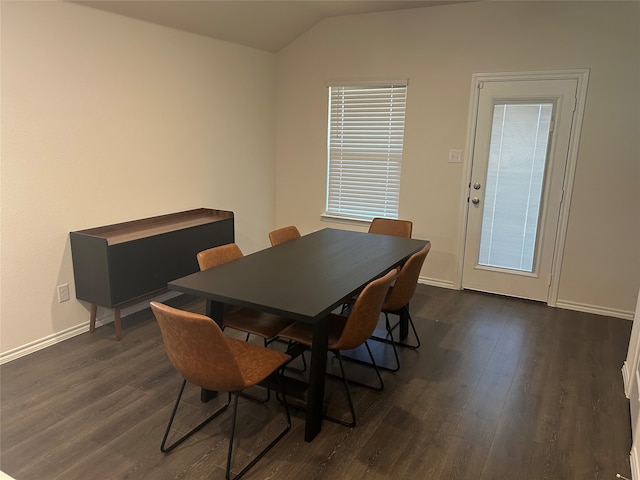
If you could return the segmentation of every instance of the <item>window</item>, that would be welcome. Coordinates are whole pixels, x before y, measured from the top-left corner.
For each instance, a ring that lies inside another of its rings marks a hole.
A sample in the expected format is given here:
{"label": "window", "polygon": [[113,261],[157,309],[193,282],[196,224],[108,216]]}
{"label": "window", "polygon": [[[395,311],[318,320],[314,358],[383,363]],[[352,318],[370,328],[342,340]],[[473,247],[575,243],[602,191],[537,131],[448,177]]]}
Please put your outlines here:
{"label": "window", "polygon": [[366,220],[376,217],[397,218],[404,133],[407,81],[390,82],[379,85],[330,85],[329,91],[328,160],[327,191],[325,212],[327,216]]}

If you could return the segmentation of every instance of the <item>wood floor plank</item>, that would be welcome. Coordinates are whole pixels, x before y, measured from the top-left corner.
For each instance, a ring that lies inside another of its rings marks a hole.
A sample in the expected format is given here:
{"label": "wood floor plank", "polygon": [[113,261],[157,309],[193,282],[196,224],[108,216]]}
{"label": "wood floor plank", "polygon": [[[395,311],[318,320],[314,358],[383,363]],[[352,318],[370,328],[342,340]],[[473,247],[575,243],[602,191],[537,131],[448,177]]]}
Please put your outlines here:
{"label": "wood floor plank", "polygon": [[[539,303],[468,291],[457,291],[419,285],[409,308],[422,340],[421,349],[400,349],[402,369],[396,373],[384,372],[385,390],[381,392],[351,387],[359,424],[352,430],[326,421],[313,443],[304,442],[304,415],[300,412],[292,412],[292,429],[286,437],[244,477],[248,480],[350,479],[469,480],[574,480],[615,478],[616,473],[631,477],[628,457],[631,444],[628,401],[624,396],[620,369],[625,358],[632,323],[624,320],[552,308]],[[116,342],[111,324],[0,366],[0,468],[20,480],[199,479],[224,478],[230,415],[226,413],[168,455],[158,450],[181,380],[166,357],[158,327],[149,309],[124,318],[124,339]],[[282,427],[281,405],[274,399],[265,406],[240,399],[236,469]],[[196,387],[186,389],[175,427],[182,433],[214,410],[223,397],[203,405]],[[327,385],[327,410],[343,416],[347,409],[341,382],[331,379]],[[204,302],[184,296],[171,300],[178,307],[204,313]],[[359,364],[346,365],[350,377],[371,381],[372,372]],[[238,332],[226,331],[227,336],[242,337]],[[337,370],[333,359],[328,369]]]}

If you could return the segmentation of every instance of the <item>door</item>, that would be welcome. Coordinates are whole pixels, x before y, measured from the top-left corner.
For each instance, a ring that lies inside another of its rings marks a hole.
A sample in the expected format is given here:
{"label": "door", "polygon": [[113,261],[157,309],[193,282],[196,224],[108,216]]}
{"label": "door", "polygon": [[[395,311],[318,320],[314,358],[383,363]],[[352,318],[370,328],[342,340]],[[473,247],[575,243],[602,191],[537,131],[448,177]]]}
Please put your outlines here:
{"label": "door", "polygon": [[468,206],[462,284],[465,288],[542,301],[548,300],[556,240],[577,92],[578,80],[574,78],[560,79],[487,81],[479,83],[478,103],[472,156],[471,179],[468,192]]}

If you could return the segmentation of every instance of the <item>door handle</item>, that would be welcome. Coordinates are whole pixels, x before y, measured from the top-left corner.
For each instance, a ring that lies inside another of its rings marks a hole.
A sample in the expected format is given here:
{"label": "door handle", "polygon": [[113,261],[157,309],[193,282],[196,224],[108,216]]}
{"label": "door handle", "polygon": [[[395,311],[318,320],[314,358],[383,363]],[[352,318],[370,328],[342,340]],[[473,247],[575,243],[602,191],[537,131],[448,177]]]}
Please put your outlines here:
{"label": "door handle", "polygon": [[475,205],[479,204],[480,201],[478,197],[475,197],[470,201]]}

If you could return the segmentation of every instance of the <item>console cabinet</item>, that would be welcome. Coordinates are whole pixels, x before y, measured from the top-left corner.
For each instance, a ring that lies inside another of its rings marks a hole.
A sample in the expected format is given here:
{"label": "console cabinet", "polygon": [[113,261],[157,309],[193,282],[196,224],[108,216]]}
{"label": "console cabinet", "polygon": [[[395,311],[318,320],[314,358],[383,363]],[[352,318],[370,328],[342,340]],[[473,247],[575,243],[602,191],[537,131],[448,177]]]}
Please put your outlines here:
{"label": "console cabinet", "polygon": [[196,254],[200,251],[220,245],[234,242],[234,212],[201,208],[187,211],[78,231],[70,232],[70,238],[75,284],[76,298],[91,303],[90,331],[94,331],[97,310],[97,306],[113,308],[117,339],[121,338],[120,310],[126,306],[140,302],[165,291],[168,282],[195,272],[199,270]]}

